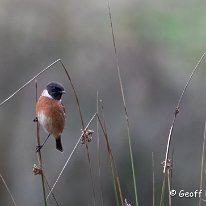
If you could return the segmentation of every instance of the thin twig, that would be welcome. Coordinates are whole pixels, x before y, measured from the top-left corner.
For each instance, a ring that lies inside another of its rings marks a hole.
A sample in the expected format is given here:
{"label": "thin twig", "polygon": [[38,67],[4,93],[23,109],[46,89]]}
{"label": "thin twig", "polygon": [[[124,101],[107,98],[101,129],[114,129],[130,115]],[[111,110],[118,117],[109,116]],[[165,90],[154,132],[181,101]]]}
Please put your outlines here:
{"label": "thin twig", "polygon": [[[120,197],[121,205],[124,206],[123,197],[122,193],[121,188],[119,177],[117,169],[113,155],[109,141],[107,131],[106,129],[106,125],[104,119],[103,120],[103,124],[99,116],[99,114],[97,114],[97,118],[100,124],[100,126],[102,130],[106,141],[107,149],[109,155],[110,165],[112,172],[113,181],[115,192],[116,201],[117,205],[120,205],[119,200]],[[119,197],[118,195],[119,193]]]}
{"label": "thin twig", "polygon": [[116,201],[116,205],[119,206],[119,200],[117,187],[116,183],[115,172],[113,163],[112,158],[112,154],[110,146],[107,135],[107,132],[104,124],[104,127],[99,116],[99,114],[97,114],[97,118],[100,124],[100,126],[102,130],[106,141],[107,149],[109,156],[109,160],[112,173],[112,176],[114,188]]}
{"label": "thin twig", "polygon": [[88,129],[89,126],[97,114],[95,113],[92,118],[91,118],[89,122],[85,128],[82,132],[82,133],[74,147],[67,160],[58,176],[54,184],[49,192],[49,194],[48,194],[46,199],[48,199],[54,189],[54,188],[59,180],[62,174],[70,160],[80,141],[82,137],[83,132],[87,129]]}
{"label": "thin twig", "polygon": [[120,182],[119,176],[117,170],[115,162],[114,165],[116,173],[116,180],[119,192],[120,199],[121,203],[122,206],[124,206],[124,203],[122,193]]}
{"label": "thin twig", "polygon": [[60,58],[60,62],[69,80],[74,93],[78,108],[80,116],[82,127],[82,129],[84,129],[84,125],[83,116],[81,110],[79,99],[73,83],[69,74],[69,73],[66,68],[61,59]]}
{"label": "thin twig", "polygon": [[15,206],[16,206],[16,203],[12,194],[8,186],[1,173],[0,174],[0,178],[1,178],[4,185],[11,198],[14,205]]}
{"label": "thin twig", "polygon": [[164,172],[163,177],[163,179],[161,191],[160,202],[160,206],[163,206],[164,205],[164,201],[165,189],[165,181],[166,177]]}
{"label": "thin twig", "polygon": [[29,84],[42,74],[49,69],[55,64],[60,61],[62,60],[59,59],[55,61],[48,66],[36,75],[33,77],[22,86],[18,89],[11,95],[3,101],[0,103],[0,107],[13,97],[23,89]]}
{"label": "thin twig", "polygon": [[192,78],[194,75],[203,58],[204,58],[206,54],[206,50],[202,55],[198,61],[191,74],[187,81],[187,82],[183,90],[182,91],[181,95],[179,99],[176,107],[175,110],[173,118],[171,127],[170,128],[168,138],[166,150],[165,157],[164,165],[163,169],[163,173],[165,173],[166,169],[166,166],[168,159],[170,147],[172,134],[173,134],[174,127],[177,115],[180,111],[180,108],[182,100],[187,88],[188,88],[190,81],[191,83]]}
{"label": "thin twig", "polygon": [[71,158],[79,143],[81,139],[81,137],[80,137],[77,142],[73,149],[66,162],[63,167],[56,180],[54,184],[49,192],[49,194],[48,194],[46,199],[48,200],[49,197],[54,189],[54,188],[56,185],[63,172]]}
{"label": "thin twig", "polygon": [[[60,206],[53,192],[51,192],[51,194],[57,206]],[[47,186],[50,192],[51,188],[45,175],[44,173],[44,175],[45,181]]]}
{"label": "thin twig", "polygon": [[91,181],[93,196],[93,202],[94,206],[96,205],[96,201],[95,192],[94,182],[92,174],[92,169],[90,155],[89,151],[88,142],[86,141],[85,145],[86,143],[86,149],[87,157],[89,165],[89,172]]}
{"label": "thin twig", "polygon": [[177,108],[180,108],[180,105],[183,97],[186,91],[187,87],[188,87],[190,82],[192,79],[192,78],[194,75],[196,71],[202,60],[205,56],[206,55],[206,51],[205,51],[200,58],[194,68],[185,86],[182,92],[177,105]]}
{"label": "thin twig", "polygon": [[[43,169],[42,165],[42,161],[41,150],[37,150],[37,155],[39,167],[40,167],[42,171],[41,174],[42,185],[43,193],[44,201],[44,205],[47,206],[46,193],[44,181]],[[39,148],[41,144],[40,143],[39,127],[39,123],[37,119],[36,123],[37,135],[37,145]],[[35,80],[35,89],[36,103],[38,99],[37,90],[37,80]]]}
{"label": "thin twig", "polygon": [[[100,143],[99,128],[99,123],[98,118],[96,124],[96,128],[97,144],[98,160],[98,175],[99,179],[100,193],[101,205],[104,206],[103,195],[102,189],[101,178],[101,162],[100,158],[101,160],[100,151]],[[99,112],[99,94],[97,90],[97,97],[96,102],[97,106],[96,104],[97,108],[97,115]]]}
{"label": "thin twig", "polygon": [[171,188],[172,186],[172,181],[174,169],[174,155],[175,153],[174,144],[172,148],[171,161],[171,169],[170,173],[171,181]]}
{"label": "thin twig", "polygon": [[167,171],[167,176],[168,180],[167,178],[168,182],[168,198],[169,202],[168,206],[172,206],[171,195],[170,196],[171,187],[170,174],[170,169],[172,168],[168,168]]}
{"label": "thin twig", "polygon": [[[205,146],[206,132],[206,122],[205,120],[204,135],[202,148],[202,152],[201,167],[200,180],[200,184],[199,191],[203,190],[202,189],[203,181],[203,176],[204,162],[205,150]],[[200,196],[199,201],[199,206],[201,206],[202,199]]]}
{"label": "thin twig", "polygon": [[[79,99],[73,83],[70,75],[69,74],[69,73],[62,61],[60,59],[60,62],[69,80],[74,93],[75,97],[79,112],[80,116],[81,124],[82,124],[82,128],[83,130],[85,126],[84,125],[83,116],[81,110]],[[96,205],[95,194],[94,182],[92,174],[92,169],[90,156],[89,149],[87,142],[86,143],[86,149],[87,157],[89,165],[89,170],[91,181],[92,186],[93,198],[94,206]]]}
{"label": "thin twig", "polygon": [[130,130],[128,114],[126,104],[125,98],[122,81],[119,64],[117,52],[117,50],[115,38],[113,26],[111,11],[110,4],[109,0],[107,0],[107,4],[109,17],[111,30],[112,34],[113,45],[114,49],[116,64],[116,68],[117,70],[120,87],[123,103],[124,107],[125,117],[127,124],[127,132],[129,147],[130,156],[132,171],[133,181],[133,185],[134,189],[135,197],[136,206],[138,206],[137,188],[135,172],[133,156],[133,153],[131,143],[131,139]]}

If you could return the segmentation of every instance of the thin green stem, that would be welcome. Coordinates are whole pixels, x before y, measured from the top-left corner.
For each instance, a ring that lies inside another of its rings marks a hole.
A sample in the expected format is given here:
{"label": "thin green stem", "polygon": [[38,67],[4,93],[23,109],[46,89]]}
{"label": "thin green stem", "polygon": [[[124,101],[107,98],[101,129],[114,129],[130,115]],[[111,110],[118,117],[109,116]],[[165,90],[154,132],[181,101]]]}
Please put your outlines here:
{"label": "thin green stem", "polygon": [[0,174],[0,178],[1,178],[4,185],[11,198],[14,205],[15,206],[17,206],[13,196],[8,186],[1,173]]}
{"label": "thin green stem", "polygon": [[170,168],[168,168],[167,171],[168,187],[168,194],[169,198],[168,196],[169,204],[167,205],[172,206],[172,202],[170,193],[171,189],[171,185],[170,176]]}
{"label": "thin green stem", "polygon": [[94,206],[96,205],[96,200],[95,191],[94,182],[92,174],[92,169],[90,156],[89,149],[87,141],[86,141],[85,145],[86,143],[86,149],[87,157],[89,165],[89,172],[92,186],[93,198],[93,202]]}
{"label": "thin green stem", "polygon": [[[205,120],[204,135],[203,141],[202,152],[201,167],[200,178],[200,182],[199,191],[203,190],[202,189],[203,181],[203,177],[204,163],[205,150],[205,146],[206,132],[206,122]],[[199,199],[199,206],[201,206],[202,200],[201,196]]]}
{"label": "thin green stem", "polygon": [[115,191],[116,203],[118,205],[120,205],[119,200],[120,198],[121,205],[124,206],[123,196],[122,193],[119,177],[118,172],[113,155],[109,141],[107,132],[106,127],[106,125],[104,119],[103,120],[103,124],[99,116],[99,114],[97,114],[97,118],[100,124],[100,126],[102,130],[106,141],[107,149],[109,156],[110,164],[112,172],[113,182]]}
{"label": "thin green stem", "polygon": [[116,182],[114,164],[113,160],[112,153],[108,138],[107,132],[105,126],[105,124],[104,126],[99,116],[99,114],[97,114],[97,119],[103,132],[106,142],[107,149],[109,156],[109,161],[112,173],[112,175],[114,190],[115,194],[116,204],[118,206],[120,205],[119,202],[118,192]]}
{"label": "thin green stem", "polygon": [[110,4],[109,0],[107,0],[108,11],[110,23],[110,28],[111,28],[113,44],[115,56],[116,64],[116,68],[117,70],[120,87],[122,98],[123,103],[124,107],[125,117],[127,124],[127,132],[129,147],[130,158],[132,170],[133,182],[135,197],[136,206],[138,206],[137,186],[136,182],[136,178],[134,164],[133,153],[132,149],[131,140],[130,130],[128,114],[126,104],[125,98],[122,81],[120,70],[118,57],[117,53],[117,49],[116,44],[114,31],[113,26],[111,11]]}
{"label": "thin green stem", "polygon": [[163,180],[161,192],[160,202],[160,206],[164,206],[164,202],[165,190],[165,174],[162,175],[164,175]]}
{"label": "thin green stem", "polygon": [[[47,179],[44,173],[44,176],[45,182],[50,192],[51,188]],[[53,198],[57,206],[60,206],[53,192],[51,192]]]}
{"label": "thin green stem", "polygon": [[[99,179],[100,193],[101,205],[104,206],[103,195],[102,189],[101,178],[101,162],[100,158],[101,160],[100,151],[100,142],[99,127],[99,122],[97,117],[96,128],[97,144],[98,160],[98,175]],[[97,106],[96,110],[97,108],[97,115],[99,112],[99,94],[97,90],[96,108]]]}
{"label": "thin green stem", "polygon": [[180,106],[184,95],[195,73],[199,66],[206,54],[206,51],[205,51],[200,58],[194,68],[189,77],[183,90],[182,91],[182,92],[179,99],[176,107],[175,110],[173,118],[172,125],[171,125],[168,137],[167,145],[166,149],[164,165],[163,169],[163,173],[167,172],[166,171],[166,165],[168,161],[168,156],[169,156],[171,140],[175,124],[175,123],[177,116],[177,115],[180,111]]}

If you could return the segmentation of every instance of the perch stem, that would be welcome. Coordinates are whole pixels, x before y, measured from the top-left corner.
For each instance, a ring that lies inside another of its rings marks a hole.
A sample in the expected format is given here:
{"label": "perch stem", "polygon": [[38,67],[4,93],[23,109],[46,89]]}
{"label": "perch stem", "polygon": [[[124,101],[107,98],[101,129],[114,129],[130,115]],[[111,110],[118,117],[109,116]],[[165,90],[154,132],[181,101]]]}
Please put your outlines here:
{"label": "perch stem", "polygon": [[[41,176],[42,184],[43,193],[44,201],[44,205],[47,206],[46,194],[44,180],[43,170],[42,165],[42,161],[41,150],[38,150],[37,153],[38,162],[39,166],[42,170]],[[40,142],[39,127],[39,123],[37,119],[36,123],[37,135],[37,146],[40,147]],[[36,103],[37,101],[38,96],[37,93],[37,80],[35,80],[36,97]]]}

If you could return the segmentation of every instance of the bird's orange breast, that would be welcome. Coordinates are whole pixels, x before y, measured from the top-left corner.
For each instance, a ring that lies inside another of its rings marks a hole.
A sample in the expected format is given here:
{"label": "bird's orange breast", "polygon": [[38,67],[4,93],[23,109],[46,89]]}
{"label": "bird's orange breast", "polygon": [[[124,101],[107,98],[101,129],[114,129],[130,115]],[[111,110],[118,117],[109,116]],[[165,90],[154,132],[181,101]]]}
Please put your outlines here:
{"label": "bird's orange breast", "polygon": [[49,98],[41,95],[36,105],[36,114],[39,121],[43,128],[49,133],[54,135],[54,137],[56,137],[60,136],[64,128],[65,118],[65,109],[61,102],[62,101],[51,99]]}

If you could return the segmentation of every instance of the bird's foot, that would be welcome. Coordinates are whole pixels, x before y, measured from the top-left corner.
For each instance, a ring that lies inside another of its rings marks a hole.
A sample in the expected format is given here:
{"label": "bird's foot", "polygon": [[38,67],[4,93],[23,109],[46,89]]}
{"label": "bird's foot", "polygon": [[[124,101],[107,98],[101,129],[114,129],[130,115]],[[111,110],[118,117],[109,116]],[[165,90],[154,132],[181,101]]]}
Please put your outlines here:
{"label": "bird's foot", "polygon": [[36,152],[40,152],[41,148],[42,150],[43,145],[39,145],[37,146],[36,147]]}
{"label": "bird's foot", "polygon": [[38,118],[36,116],[33,120],[33,122],[38,122]]}

